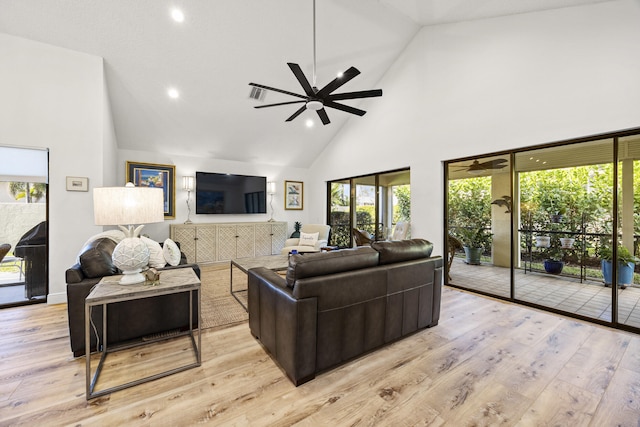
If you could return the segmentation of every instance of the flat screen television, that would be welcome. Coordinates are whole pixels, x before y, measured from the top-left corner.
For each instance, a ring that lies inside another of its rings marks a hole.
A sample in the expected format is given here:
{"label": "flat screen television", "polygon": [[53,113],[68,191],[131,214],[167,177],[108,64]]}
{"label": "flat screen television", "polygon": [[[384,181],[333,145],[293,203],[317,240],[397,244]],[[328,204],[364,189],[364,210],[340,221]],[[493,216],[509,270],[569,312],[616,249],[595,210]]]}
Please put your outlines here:
{"label": "flat screen television", "polygon": [[203,172],[196,172],[196,214],[266,214],[266,177]]}

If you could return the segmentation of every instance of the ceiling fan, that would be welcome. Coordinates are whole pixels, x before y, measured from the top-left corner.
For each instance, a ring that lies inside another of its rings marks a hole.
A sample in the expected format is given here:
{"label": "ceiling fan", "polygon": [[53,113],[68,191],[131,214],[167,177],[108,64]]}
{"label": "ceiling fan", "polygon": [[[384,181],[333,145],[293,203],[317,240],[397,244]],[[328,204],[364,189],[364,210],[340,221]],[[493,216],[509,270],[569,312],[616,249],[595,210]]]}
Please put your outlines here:
{"label": "ceiling fan", "polygon": [[479,162],[478,160],[474,160],[470,165],[462,166],[457,170],[465,170],[470,173],[481,173],[488,170],[501,169],[507,166],[508,159],[496,159],[483,162]]}
{"label": "ceiling fan", "polygon": [[307,109],[316,111],[322,123],[326,125],[330,123],[325,107],[332,108],[360,116],[364,115],[366,111],[336,102],[342,100],[376,97],[382,96],[382,90],[378,89],[352,92],[332,93],[361,73],[353,65],[340,76],[336,78],[320,89],[316,88],[316,23],[315,0],[313,2],[313,76],[311,85],[298,64],[292,63],[287,64],[302,87],[304,91],[303,95],[280,89],[255,83],[249,83],[250,86],[277,92],[300,98],[300,100],[255,106],[254,108],[263,108],[301,103],[305,104],[287,118],[287,122],[293,120]]}

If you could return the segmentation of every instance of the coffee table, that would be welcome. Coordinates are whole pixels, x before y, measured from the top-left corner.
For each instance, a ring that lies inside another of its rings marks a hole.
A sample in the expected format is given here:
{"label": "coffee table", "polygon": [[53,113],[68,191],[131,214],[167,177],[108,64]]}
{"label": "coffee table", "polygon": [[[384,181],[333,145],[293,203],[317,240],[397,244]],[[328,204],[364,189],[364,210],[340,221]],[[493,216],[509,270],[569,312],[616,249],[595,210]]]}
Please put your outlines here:
{"label": "coffee table", "polygon": [[247,275],[249,269],[259,267],[263,267],[273,271],[286,270],[289,264],[289,257],[288,253],[283,255],[277,255],[263,256],[251,258],[246,258],[232,259],[230,269],[230,293],[247,312],[248,310],[247,306],[238,298],[237,294],[247,292],[247,289],[233,290],[233,270],[234,266]]}
{"label": "coffee table", "polygon": [[[87,400],[186,370],[201,365],[201,292],[201,282],[192,268],[181,268],[161,271],[159,284],[142,283],[131,285],[120,285],[118,282],[121,276],[117,275],[105,277],[95,286],[85,300],[85,334],[86,356],[86,396]],[[168,337],[161,337],[145,341],[115,346],[108,349],[107,322],[107,311],[108,305],[114,303],[177,293],[189,292],[189,330]],[[150,376],[97,391],[95,387],[104,365],[107,354],[120,350],[185,335],[190,336],[195,358],[195,362],[184,365]],[[100,340],[102,344],[100,360],[92,379],[90,338],[91,322],[91,308],[102,304],[103,313],[102,320],[103,328]],[[198,329],[197,345],[194,336],[193,309],[197,309]],[[198,292],[197,307],[193,308],[193,292]]]}

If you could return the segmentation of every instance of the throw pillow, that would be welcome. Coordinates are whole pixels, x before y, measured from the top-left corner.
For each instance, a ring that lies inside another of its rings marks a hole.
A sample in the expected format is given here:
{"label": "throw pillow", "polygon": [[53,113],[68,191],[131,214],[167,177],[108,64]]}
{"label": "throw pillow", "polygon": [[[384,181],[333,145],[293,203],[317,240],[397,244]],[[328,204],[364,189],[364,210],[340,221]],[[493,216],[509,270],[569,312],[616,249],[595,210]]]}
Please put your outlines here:
{"label": "throw pillow", "polygon": [[82,253],[84,248],[92,242],[99,239],[104,238],[108,238],[112,240],[117,244],[125,238],[124,232],[118,229],[109,230],[102,232],[90,237],[82,246],[80,251],[77,256],[77,262],[79,262],[79,258]]}
{"label": "throw pillow", "polygon": [[176,266],[180,264],[181,255],[180,250],[175,242],[168,237],[163,244],[163,251],[164,257],[167,263],[172,266]]}
{"label": "throw pillow", "polygon": [[299,242],[298,246],[314,246],[317,242],[319,234],[319,232],[313,233],[307,233],[301,232],[300,235]]}
{"label": "throw pillow", "polygon": [[163,250],[158,242],[144,236],[140,236],[140,238],[145,244],[149,250],[150,255],[149,262],[149,267],[156,268],[162,268],[166,265],[166,261],[164,255]]}
{"label": "throw pillow", "polygon": [[118,270],[112,263],[112,253],[117,244],[109,238],[99,238],[91,242],[83,248],[79,257],[79,262],[84,275],[89,278],[95,278],[117,274]]}

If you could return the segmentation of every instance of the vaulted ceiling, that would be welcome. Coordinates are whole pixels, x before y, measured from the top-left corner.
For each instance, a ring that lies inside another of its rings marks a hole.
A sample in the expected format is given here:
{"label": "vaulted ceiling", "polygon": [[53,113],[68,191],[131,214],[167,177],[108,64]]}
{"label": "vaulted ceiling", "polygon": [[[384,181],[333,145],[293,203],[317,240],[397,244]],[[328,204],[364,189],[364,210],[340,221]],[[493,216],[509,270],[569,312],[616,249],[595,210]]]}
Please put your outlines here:
{"label": "vaulted ceiling", "polygon": [[[313,9],[311,0],[0,0],[0,32],[103,57],[106,81],[119,148],[280,165],[309,166],[347,120],[367,120],[341,111],[326,109],[332,122],[324,127],[314,111],[306,111],[290,123],[285,121],[301,104],[254,110],[254,105],[294,100],[289,96],[269,91],[262,102],[250,99],[250,81],[302,94],[299,84],[287,66],[287,62],[297,62],[310,80],[313,66]],[[435,25],[607,1],[596,0],[316,0],[317,83],[320,88],[353,65],[362,73],[336,92],[381,88],[378,82],[423,25]],[[380,98],[343,102],[368,111],[384,100]],[[175,22],[170,15],[176,6],[184,12],[184,23]],[[167,91],[172,86],[180,92],[177,99],[168,98]],[[313,120],[315,126],[307,127],[307,118]]]}

